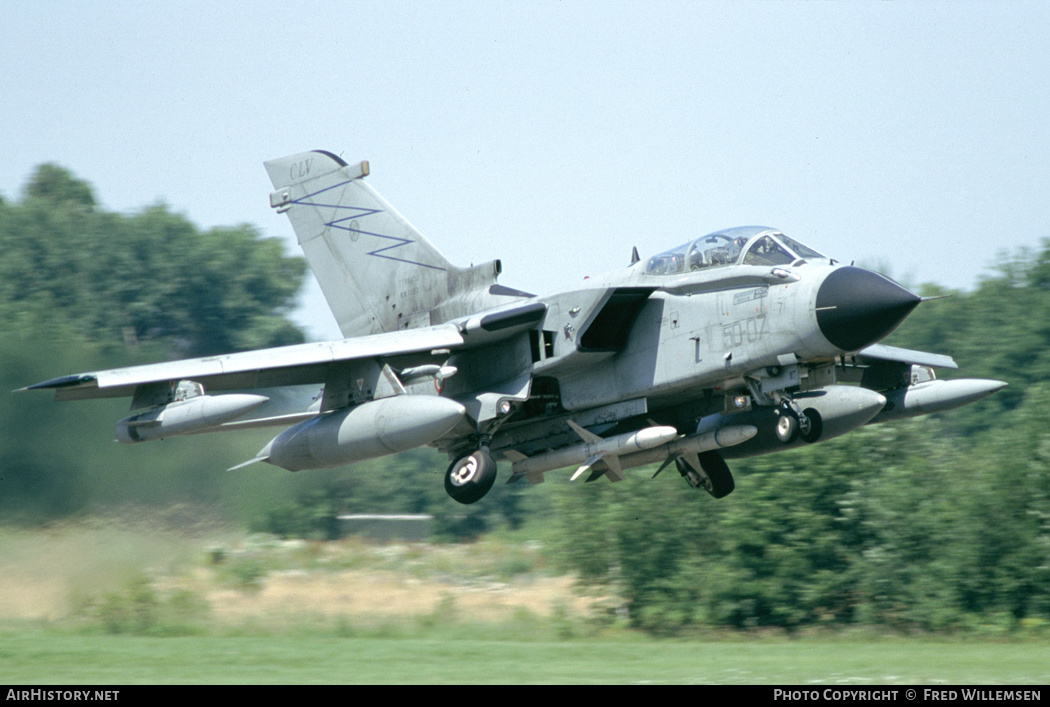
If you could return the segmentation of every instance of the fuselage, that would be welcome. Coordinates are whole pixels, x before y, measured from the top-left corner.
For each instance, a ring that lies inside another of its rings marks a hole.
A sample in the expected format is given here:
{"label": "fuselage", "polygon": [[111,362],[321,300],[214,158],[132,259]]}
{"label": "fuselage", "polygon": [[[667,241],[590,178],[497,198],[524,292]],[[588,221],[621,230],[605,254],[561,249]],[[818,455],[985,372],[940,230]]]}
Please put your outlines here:
{"label": "fuselage", "polygon": [[[515,446],[531,452],[572,436],[559,436],[545,418],[571,414],[598,423],[607,419],[606,430],[632,417],[636,428],[655,416],[688,434],[700,418],[722,410],[727,396],[788,389],[805,390],[835,383],[833,368],[838,357],[861,349],[888,335],[921,300],[882,275],[820,257],[792,258],[791,263],[724,263],[714,267],[671,269],[655,258],[587,281],[587,287],[535,299],[545,307],[545,314],[535,330],[522,335],[520,342],[503,344],[501,371],[517,370],[548,397],[543,411],[519,416],[493,439],[494,448]],[[874,394],[854,406],[873,416],[885,400]]]}
{"label": "fuselage", "polygon": [[[655,287],[640,309],[621,350],[582,354],[592,359],[586,366],[573,359],[562,375],[559,350],[581,357],[574,343],[573,301],[587,299],[586,293],[567,293],[549,298],[543,329],[554,332],[554,355],[534,365],[535,375],[553,375],[559,379],[564,407],[577,410],[643,394],[651,400],[677,399],[693,390],[732,385],[733,381],[760,369],[792,363],[816,365],[870,345],[890,333],[921,300],[881,275],[862,269],[825,262],[807,262],[799,265],[778,267],[774,275],[768,267],[744,265],[676,277],[673,283],[663,283],[641,271],[605,281],[604,288]],[[722,290],[725,283],[741,283]]]}

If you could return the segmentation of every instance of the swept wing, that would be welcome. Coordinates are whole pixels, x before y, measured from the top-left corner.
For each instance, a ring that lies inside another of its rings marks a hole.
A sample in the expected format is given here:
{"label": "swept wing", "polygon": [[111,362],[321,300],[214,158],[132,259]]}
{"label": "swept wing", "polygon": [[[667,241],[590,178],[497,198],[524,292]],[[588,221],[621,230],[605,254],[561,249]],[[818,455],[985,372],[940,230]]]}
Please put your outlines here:
{"label": "swept wing", "polygon": [[329,342],[304,344],[231,354],[83,373],[60,377],[29,386],[21,390],[55,389],[57,401],[132,396],[140,386],[190,380],[203,384],[209,391],[246,389],[328,383],[339,365],[367,359],[396,357],[461,346],[465,337],[456,325],[448,324],[423,329],[407,330]]}

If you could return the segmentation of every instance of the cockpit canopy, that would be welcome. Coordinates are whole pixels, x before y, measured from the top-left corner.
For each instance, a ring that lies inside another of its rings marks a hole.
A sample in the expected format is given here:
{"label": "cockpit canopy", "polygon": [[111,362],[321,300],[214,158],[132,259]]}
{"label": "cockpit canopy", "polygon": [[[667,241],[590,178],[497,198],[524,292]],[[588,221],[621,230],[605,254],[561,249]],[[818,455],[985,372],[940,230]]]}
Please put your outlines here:
{"label": "cockpit canopy", "polygon": [[790,265],[804,259],[827,259],[825,256],[771,228],[760,226],[744,226],[715,232],[654,256],[646,263],[645,272],[649,275],[674,275],[727,265],[746,265],[777,266]]}

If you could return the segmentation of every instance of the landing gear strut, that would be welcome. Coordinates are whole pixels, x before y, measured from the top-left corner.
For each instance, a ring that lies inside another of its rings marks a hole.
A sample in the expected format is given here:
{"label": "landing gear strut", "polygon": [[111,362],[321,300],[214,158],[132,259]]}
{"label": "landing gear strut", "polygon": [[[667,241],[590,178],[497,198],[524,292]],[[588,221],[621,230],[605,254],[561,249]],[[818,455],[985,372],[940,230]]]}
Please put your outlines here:
{"label": "landing gear strut", "polygon": [[454,500],[464,504],[471,504],[481,499],[492,487],[496,477],[496,462],[488,451],[484,449],[480,449],[470,454],[461,457],[452,463],[445,474],[445,490]]}

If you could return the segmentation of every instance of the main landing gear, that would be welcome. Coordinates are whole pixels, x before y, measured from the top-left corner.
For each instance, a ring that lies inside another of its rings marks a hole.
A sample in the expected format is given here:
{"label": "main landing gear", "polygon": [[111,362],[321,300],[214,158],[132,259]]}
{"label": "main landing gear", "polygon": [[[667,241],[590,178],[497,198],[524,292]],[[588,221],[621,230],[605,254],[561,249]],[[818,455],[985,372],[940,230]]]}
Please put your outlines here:
{"label": "main landing gear", "polygon": [[454,500],[464,504],[471,504],[481,499],[493,486],[497,472],[496,463],[491,454],[485,449],[479,449],[470,454],[460,457],[450,465],[445,476],[445,490]]}
{"label": "main landing gear", "polygon": [[819,440],[823,429],[821,416],[817,410],[810,408],[803,410],[794,400],[787,400],[778,406],[775,427],[776,438],[784,444],[790,444],[799,438],[808,443],[813,443]]}
{"label": "main landing gear", "polygon": [[693,456],[688,459],[682,456],[675,459],[676,466],[679,472],[693,488],[702,488],[715,498],[721,498],[732,492],[735,487],[735,482],[728,466],[718,451],[706,451]]}

